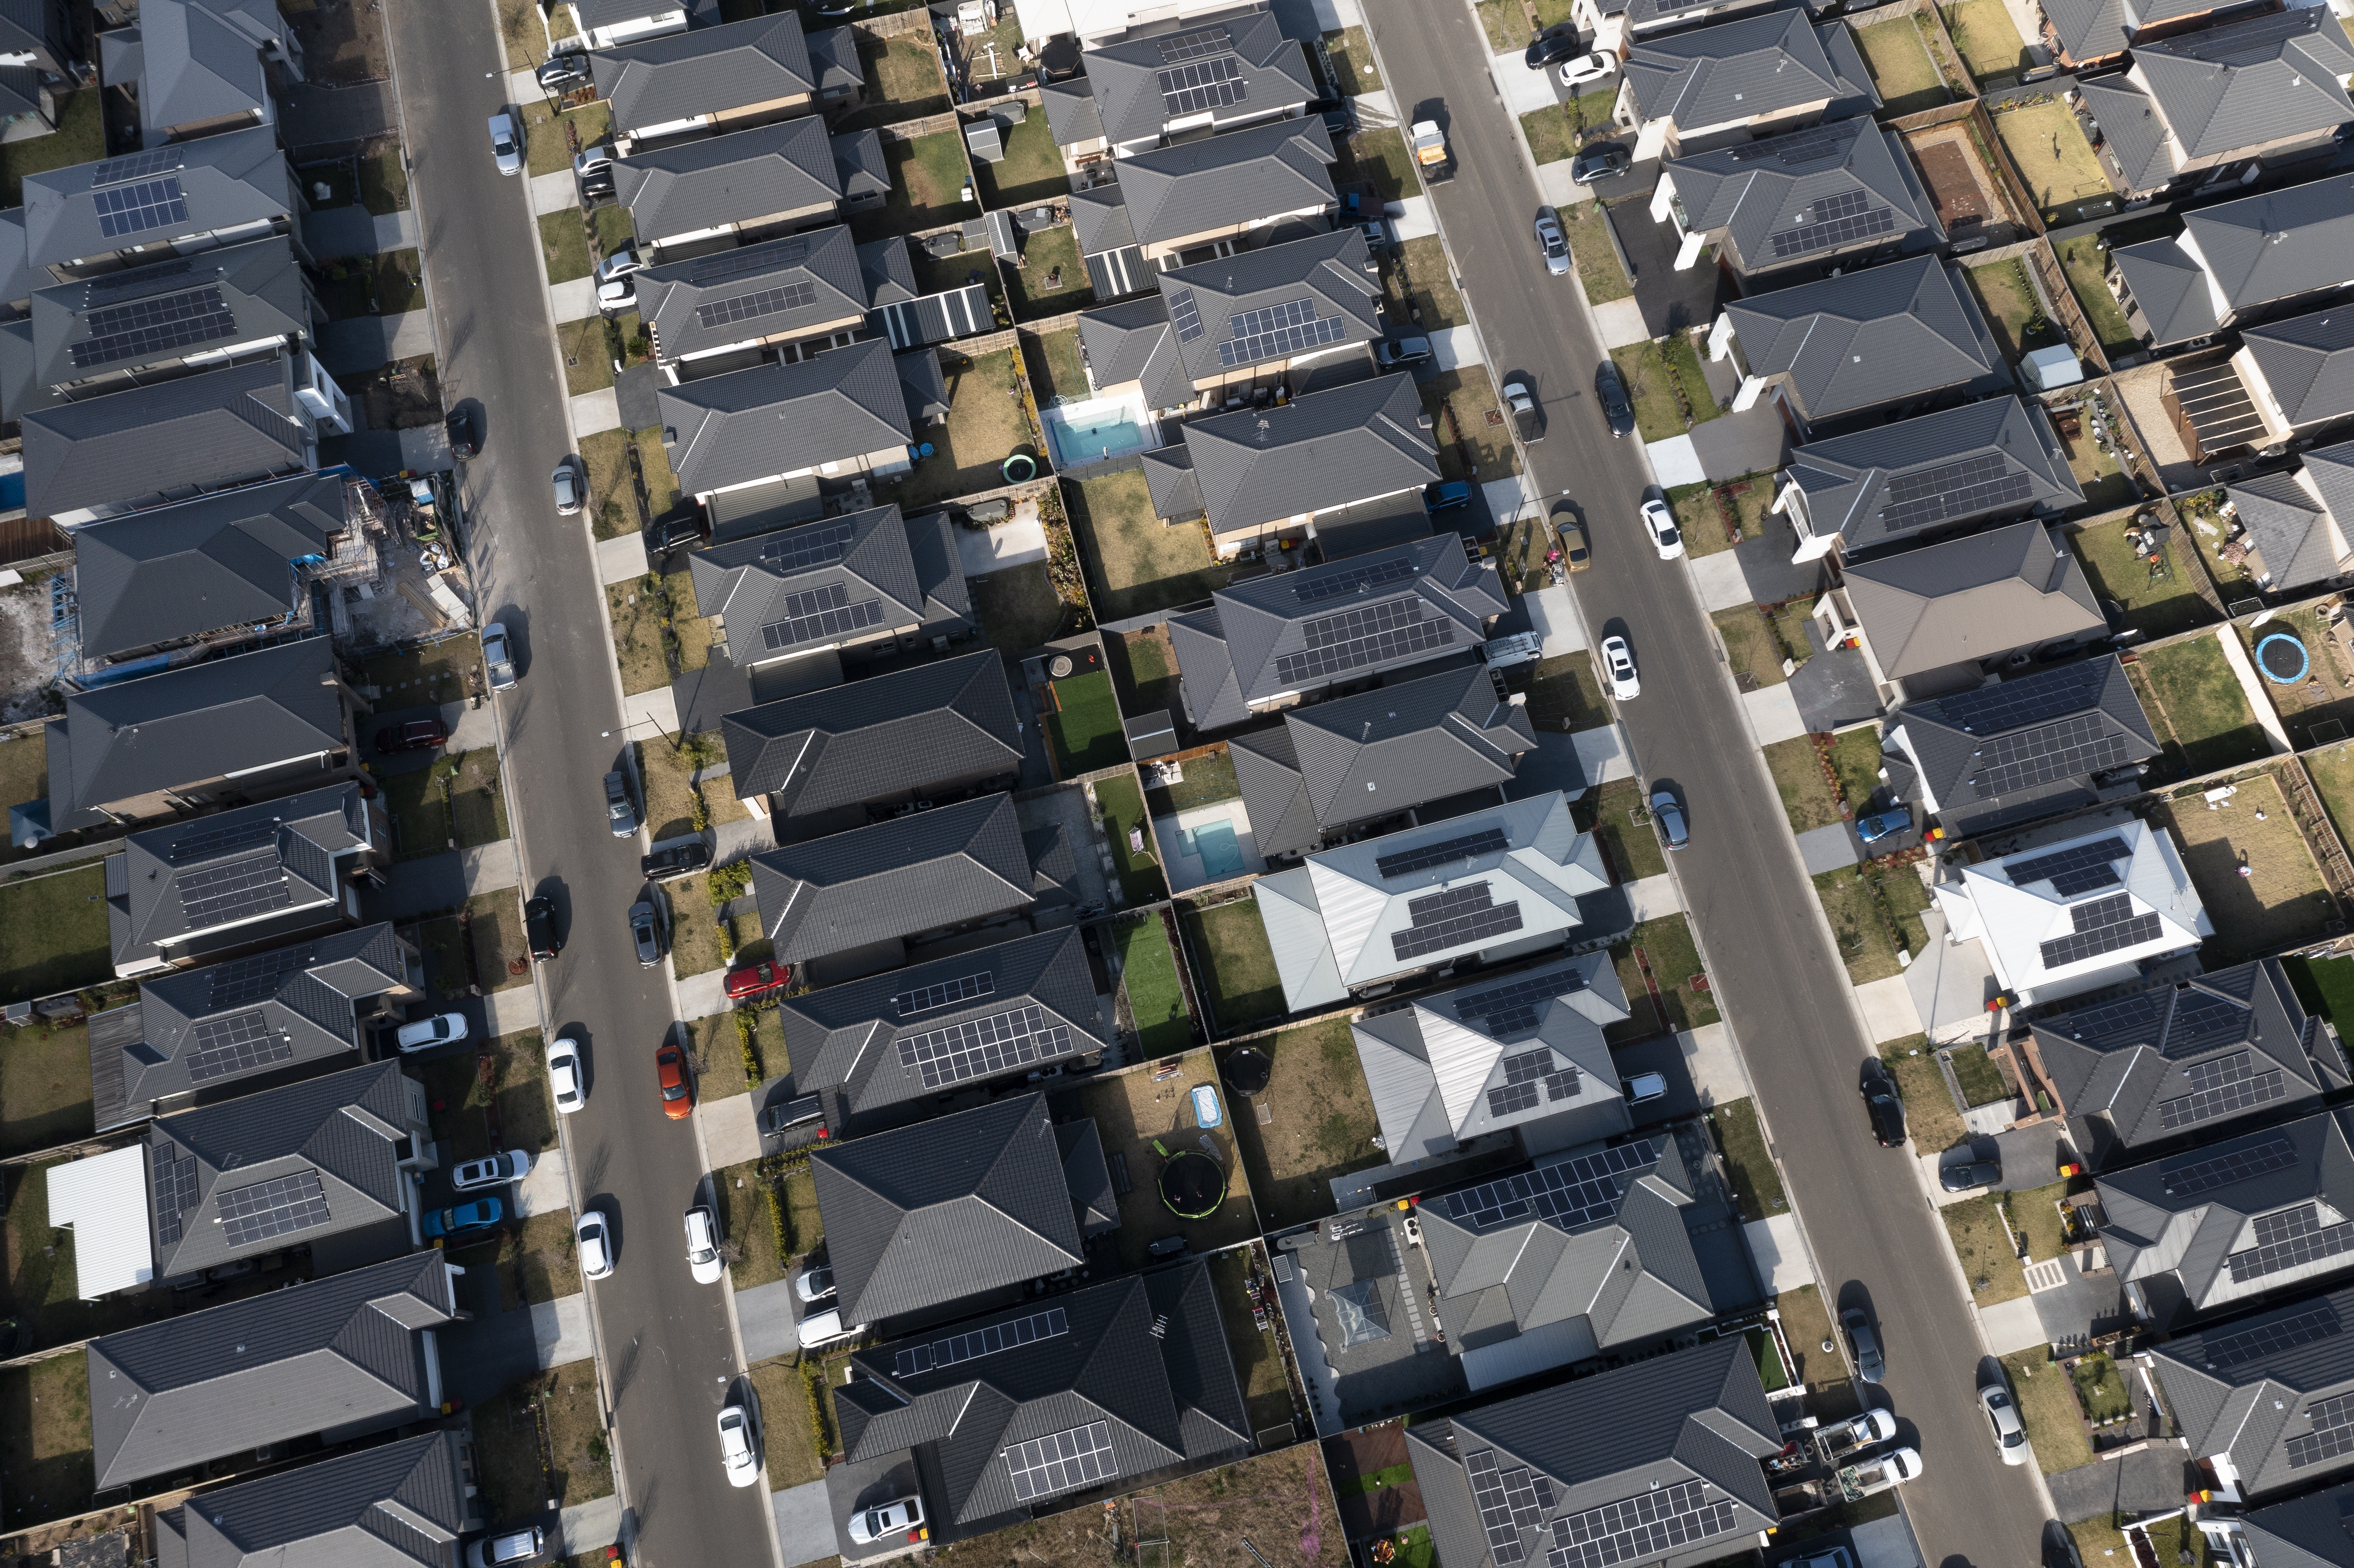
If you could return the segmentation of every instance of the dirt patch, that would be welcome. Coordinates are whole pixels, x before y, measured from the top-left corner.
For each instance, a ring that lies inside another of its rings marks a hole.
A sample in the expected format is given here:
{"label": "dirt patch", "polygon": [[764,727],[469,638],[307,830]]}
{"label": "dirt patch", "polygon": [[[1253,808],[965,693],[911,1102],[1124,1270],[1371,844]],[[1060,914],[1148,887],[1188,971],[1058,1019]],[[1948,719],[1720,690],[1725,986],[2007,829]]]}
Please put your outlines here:
{"label": "dirt patch", "polygon": [[1145,1548],[1145,1561],[1193,1568],[1251,1568],[1272,1561],[1309,1568],[1339,1568],[1350,1560],[1319,1445],[1310,1443],[1217,1468],[1105,1504],[1082,1506],[958,1544],[958,1555],[981,1568],[1095,1568],[1107,1562],[1130,1561],[1138,1542],[1167,1542]]}
{"label": "dirt patch", "polygon": [[345,384],[345,391],[359,399],[366,409],[367,428],[387,430],[437,425],[443,419],[435,359],[429,356],[394,362],[368,374],[356,387]]}
{"label": "dirt patch", "polygon": [[289,26],[301,44],[307,79],[313,84],[346,86],[385,80],[390,75],[381,0],[316,0],[306,5],[300,0],[292,0],[282,7]]}
{"label": "dirt patch", "polygon": [[1949,142],[1917,149],[1918,163],[1936,203],[1939,216],[1949,231],[1961,226],[1980,224],[1990,215],[1967,159],[1957,146]]}
{"label": "dirt patch", "polygon": [[48,710],[44,694],[52,680],[49,654],[51,572],[43,572],[29,576],[24,583],[0,594],[0,723],[15,723],[35,717]]}

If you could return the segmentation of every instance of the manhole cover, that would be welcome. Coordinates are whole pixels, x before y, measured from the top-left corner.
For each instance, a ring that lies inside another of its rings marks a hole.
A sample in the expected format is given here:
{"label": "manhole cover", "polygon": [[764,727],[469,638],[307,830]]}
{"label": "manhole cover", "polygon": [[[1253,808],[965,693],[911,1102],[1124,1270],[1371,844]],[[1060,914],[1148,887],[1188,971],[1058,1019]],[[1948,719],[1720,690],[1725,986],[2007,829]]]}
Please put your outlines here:
{"label": "manhole cover", "polygon": [[1049,667],[1050,673],[1055,678],[1066,677],[1072,673],[1073,665],[1072,660],[1067,655],[1058,655],[1051,661]]}

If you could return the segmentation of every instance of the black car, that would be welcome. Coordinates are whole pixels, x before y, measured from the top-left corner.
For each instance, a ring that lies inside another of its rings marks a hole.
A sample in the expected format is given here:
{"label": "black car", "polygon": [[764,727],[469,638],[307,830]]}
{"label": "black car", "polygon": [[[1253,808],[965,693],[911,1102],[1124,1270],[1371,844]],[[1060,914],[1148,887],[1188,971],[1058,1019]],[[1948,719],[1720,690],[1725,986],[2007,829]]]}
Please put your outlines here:
{"label": "black car", "polygon": [[1532,37],[1524,56],[1525,66],[1532,69],[1543,69],[1582,51],[1578,30],[1574,23],[1564,22],[1546,29]]}
{"label": "black car", "polygon": [[1876,1072],[1867,1071],[1860,1085],[1876,1139],[1883,1147],[1903,1147],[1906,1141],[1903,1108],[1893,1082],[1883,1068]]}
{"label": "black car", "polygon": [[1622,437],[1635,428],[1634,414],[1620,375],[1614,362],[1605,358],[1597,367],[1596,375],[1596,392],[1614,438]]}
{"label": "black car", "polygon": [[1950,1192],[1965,1192],[1982,1187],[1992,1188],[2000,1182],[2001,1175],[1999,1159],[1967,1160],[1941,1165],[1939,1171],[1940,1184],[1944,1191]]}
{"label": "black car", "polygon": [[651,880],[666,880],[705,869],[711,863],[712,853],[710,845],[699,838],[654,851],[642,857],[641,872],[642,877]]}
{"label": "black car", "polygon": [[610,165],[604,165],[580,178],[578,184],[580,198],[585,207],[592,207],[615,198],[616,183]]}
{"label": "black car", "polygon": [[451,409],[446,418],[444,426],[453,457],[472,458],[478,454],[479,447],[474,432],[472,419],[469,411],[463,406]]}
{"label": "black car", "polygon": [[649,900],[642,899],[631,906],[629,912],[629,924],[637,959],[642,967],[652,967],[659,963],[663,956],[663,931],[654,905]]}
{"label": "black car", "polygon": [[555,55],[536,68],[535,73],[535,81],[544,92],[560,93],[589,81],[591,71],[588,57],[581,52]]}
{"label": "black car", "polygon": [[554,900],[543,894],[529,899],[525,906],[527,939],[532,957],[536,962],[550,959],[562,950],[563,941],[557,929]]}
{"label": "black car", "polygon": [[648,536],[649,547],[656,551],[667,551],[696,543],[707,536],[709,529],[704,514],[699,507],[686,513],[658,520],[651,525]]}
{"label": "black car", "polygon": [[1632,166],[1633,159],[1630,151],[1618,143],[1603,143],[1581,151],[1573,162],[1572,179],[1575,184],[1589,185],[1600,180],[1619,177]]}

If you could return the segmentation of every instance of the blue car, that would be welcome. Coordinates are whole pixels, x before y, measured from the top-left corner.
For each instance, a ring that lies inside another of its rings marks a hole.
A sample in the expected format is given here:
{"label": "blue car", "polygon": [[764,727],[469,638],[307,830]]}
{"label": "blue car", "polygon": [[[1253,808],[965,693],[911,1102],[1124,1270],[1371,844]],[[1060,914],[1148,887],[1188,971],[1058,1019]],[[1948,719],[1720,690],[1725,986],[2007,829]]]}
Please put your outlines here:
{"label": "blue car", "polygon": [[427,1238],[455,1236],[491,1228],[498,1224],[503,1217],[503,1206],[497,1198],[487,1198],[429,1213],[423,1220],[422,1232]]}
{"label": "blue car", "polygon": [[1902,806],[1860,819],[1856,825],[1859,839],[1866,843],[1903,833],[1912,828],[1913,821],[1909,809]]}
{"label": "blue car", "polygon": [[1426,500],[1427,511],[1437,512],[1468,504],[1470,498],[1470,485],[1465,482],[1444,482],[1426,486]]}

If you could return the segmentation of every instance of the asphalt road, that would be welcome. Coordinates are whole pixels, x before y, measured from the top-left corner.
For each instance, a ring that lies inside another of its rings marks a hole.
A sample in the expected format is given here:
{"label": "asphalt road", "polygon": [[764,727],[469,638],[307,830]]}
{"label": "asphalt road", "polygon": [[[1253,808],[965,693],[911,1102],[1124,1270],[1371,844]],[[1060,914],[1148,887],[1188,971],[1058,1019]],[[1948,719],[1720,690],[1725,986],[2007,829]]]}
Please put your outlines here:
{"label": "asphalt road", "polygon": [[619,693],[586,518],[555,514],[548,474],[569,445],[564,393],[525,178],[499,176],[489,152],[485,121],[504,101],[496,19],[488,0],[453,6],[399,0],[385,6],[447,399],[476,408],[483,455],[465,466],[461,493],[472,526],[468,543],[482,613],[508,624],[521,651],[522,684],[499,699],[514,826],[523,847],[525,886],[555,895],[567,946],[539,975],[550,1025],[583,1041],[589,1096],[583,1110],[562,1119],[576,1203],[603,1209],[619,1241],[615,1275],[588,1287],[603,1354],[625,1505],[623,1534],[638,1564],[773,1562],[766,1488],[730,1489],[721,1469],[715,1420],[737,1369],[722,1287],[695,1286],[685,1269],[681,1218],[707,1181],[694,1126],[662,1117],[652,1058],[674,1016],[664,971],[635,963],[624,913],[638,895],[642,837],[617,842],[607,828],[600,780],[623,750]]}
{"label": "asphalt road", "polygon": [[1619,711],[1646,781],[1671,788],[1686,803],[1692,840],[1674,867],[1821,1275],[1820,1287],[1835,1305],[1862,1304],[1879,1322],[1889,1367],[1883,1395],[1923,1454],[1925,1473],[1901,1494],[1929,1568],[2013,1568],[2037,1560],[2044,1505],[2028,1471],[2003,1467],[1976,1402],[1982,1347],[1949,1246],[1903,1153],[1872,1143],[1856,1088],[1870,1045],[1775,791],[1685,567],[1659,561],[1635,514],[1648,479],[1634,436],[1613,441],[1592,393],[1593,370],[1603,355],[1574,279],[1546,275],[1530,229],[1540,198],[1533,174],[1490,78],[1487,42],[1469,6],[1413,0],[1364,0],[1381,65],[1404,121],[1429,117],[1425,102],[1439,99],[1458,174],[1430,192],[1497,378],[1528,378],[1549,416],[1545,440],[1527,450],[1533,476],[1551,506],[1566,490],[1587,521],[1596,564],[1571,580],[1593,636],[1627,635],[1639,664],[1643,694]]}

